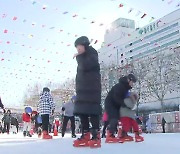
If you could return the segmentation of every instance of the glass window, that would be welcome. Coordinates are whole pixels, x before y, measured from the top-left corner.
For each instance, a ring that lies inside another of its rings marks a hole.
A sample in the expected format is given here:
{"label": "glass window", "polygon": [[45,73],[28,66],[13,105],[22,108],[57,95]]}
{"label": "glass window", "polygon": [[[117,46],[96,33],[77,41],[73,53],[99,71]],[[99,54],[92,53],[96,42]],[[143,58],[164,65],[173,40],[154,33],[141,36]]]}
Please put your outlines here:
{"label": "glass window", "polygon": [[[171,25],[160,30],[145,37],[143,38],[146,39],[151,38],[152,37],[163,32],[175,27],[178,26],[178,22],[176,23]],[[131,45],[129,44],[125,46],[125,48],[130,47],[128,46],[134,45],[142,41],[141,40],[140,38],[139,40],[135,40],[137,41],[131,43]],[[150,25],[150,29],[153,29],[154,24],[153,26],[151,26],[153,25]]]}
{"label": "glass window", "polygon": [[179,34],[179,30],[174,32],[173,32],[160,38],[153,41],[149,43],[147,43],[132,50],[130,50],[130,52],[135,51],[136,51],[143,48],[153,44],[155,43],[163,40],[173,36]]}
{"label": "glass window", "polygon": [[175,40],[174,40],[170,42],[164,44],[159,47],[156,47],[152,49],[148,50],[142,54],[138,54],[133,57],[135,58],[140,58],[148,54],[149,53],[154,51],[155,53],[158,49],[159,50],[166,47],[177,43],[180,42],[180,38]]}

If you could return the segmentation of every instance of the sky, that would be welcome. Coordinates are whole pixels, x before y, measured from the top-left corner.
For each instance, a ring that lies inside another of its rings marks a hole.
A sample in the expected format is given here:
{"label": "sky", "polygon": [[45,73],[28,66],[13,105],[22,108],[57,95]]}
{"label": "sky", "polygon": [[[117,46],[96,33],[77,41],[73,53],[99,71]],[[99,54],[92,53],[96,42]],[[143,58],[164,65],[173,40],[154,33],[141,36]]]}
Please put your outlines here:
{"label": "sky", "polygon": [[[65,81],[74,78],[76,74],[76,69],[77,65],[75,60],[73,60],[73,56],[76,52],[74,45],[74,41],[81,36],[88,36],[94,48],[99,49],[103,41],[105,31],[114,20],[121,17],[135,20],[136,24],[136,27],[141,27],[150,23],[153,16],[156,20],[173,11],[179,8],[180,0],[98,0],[28,0],[0,0],[0,96],[3,102],[6,107],[22,106],[24,96],[27,95],[27,90],[33,88],[36,84],[40,84],[42,87],[57,84],[61,84]],[[140,18],[144,13],[147,14],[144,18]],[[121,3],[124,7],[118,7]],[[132,12],[128,13],[131,8]],[[93,44],[96,40],[97,44]]]}

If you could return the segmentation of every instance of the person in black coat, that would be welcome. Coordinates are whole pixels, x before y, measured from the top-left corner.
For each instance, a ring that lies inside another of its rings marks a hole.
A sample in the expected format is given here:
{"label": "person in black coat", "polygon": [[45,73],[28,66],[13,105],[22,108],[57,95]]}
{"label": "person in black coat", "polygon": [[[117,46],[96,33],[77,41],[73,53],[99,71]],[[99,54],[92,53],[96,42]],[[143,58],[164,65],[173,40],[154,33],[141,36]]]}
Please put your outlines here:
{"label": "person in black coat", "polygon": [[163,133],[166,133],[165,127],[166,121],[164,117],[162,119],[162,125]]}
{"label": "person in black coat", "polygon": [[86,139],[86,144],[90,139],[89,118],[92,125],[92,130],[91,128],[92,138],[96,141],[100,139],[97,136],[99,129],[99,117],[102,112],[101,105],[100,106],[101,100],[101,83],[100,66],[98,60],[98,54],[96,50],[91,46],[89,46],[90,43],[88,38],[84,36],[82,36],[75,41],[75,46],[77,49],[78,53],[74,55],[74,59],[76,57],[77,62],[78,66],[77,68],[76,83],[76,93],[77,97],[76,98],[74,110],[74,114],[79,116],[81,120],[82,128],[82,137],[74,142],[74,146],[77,146]]}
{"label": "person in black coat", "polygon": [[114,134],[117,129],[118,121],[120,117],[119,118],[120,112],[119,114],[120,108],[121,107],[125,107],[124,100],[126,98],[126,94],[127,96],[129,90],[132,89],[133,85],[136,81],[136,79],[134,75],[133,74],[129,74],[128,76],[123,77],[119,79],[119,83],[118,83],[114,86],[112,88],[109,92],[105,100],[105,109],[108,115],[109,121],[109,126],[108,131],[109,129],[109,135],[107,135],[107,138],[110,138],[110,140],[114,140],[112,139],[115,138]]}

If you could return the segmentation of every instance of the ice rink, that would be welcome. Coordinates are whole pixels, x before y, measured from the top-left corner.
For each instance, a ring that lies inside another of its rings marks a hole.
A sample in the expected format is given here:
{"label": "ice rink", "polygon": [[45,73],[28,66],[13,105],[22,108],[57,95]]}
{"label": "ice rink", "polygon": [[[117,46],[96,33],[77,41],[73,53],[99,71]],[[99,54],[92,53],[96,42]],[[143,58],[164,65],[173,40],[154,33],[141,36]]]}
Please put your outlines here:
{"label": "ice rink", "polygon": [[22,134],[14,135],[12,134],[8,135],[4,134],[4,135],[0,134],[0,153],[3,154],[58,154],[113,154],[117,153],[128,154],[179,154],[180,152],[180,133],[175,133],[177,134],[143,134],[144,138],[145,136],[145,141],[142,143],[137,143],[133,142],[121,144],[120,143],[112,144],[108,144],[104,143],[104,139],[102,139],[102,147],[97,149],[83,148],[74,148],[72,145],[73,140],[70,136],[70,134],[66,134],[65,138],[58,137],[54,137],[54,139],[52,140],[44,140],[38,139],[36,135],[35,135],[31,138],[24,138]]}

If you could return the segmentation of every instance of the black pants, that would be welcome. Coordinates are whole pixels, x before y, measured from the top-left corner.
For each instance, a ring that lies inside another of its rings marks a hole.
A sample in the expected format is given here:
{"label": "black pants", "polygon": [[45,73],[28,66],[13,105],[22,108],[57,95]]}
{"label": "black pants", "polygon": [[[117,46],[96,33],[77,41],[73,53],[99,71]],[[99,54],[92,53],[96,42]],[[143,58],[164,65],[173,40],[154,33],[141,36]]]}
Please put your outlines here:
{"label": "black pants", "polygon": [[9,133],[10,127],[10,123],[4,123],[4,128],[5,132]]}
{"label": "black pants", "polygon": [[66,129],[68,121],[70,120],[71,122],[71,128],[73,136],[75,133],[75,118],[73,115],[72,117],[64,116],[62,130],[62,134],[65,134]]}
{"label": "black pants", "polygon": [[19,125],[16,125],[17,132],[18,134],[19,126]]}
{"label": "black pants", "polygon": [[35,132],[38,133],[39,127],[43,126],[41,125],[43,124],[35,123]]}
{"label": "black pants", "polygon": [[165,124],[162,125],[163,133],[166,133],[165,128]]}
{"label": "black pants", "polygon": [[109,123],[108,121],[105,121],[104,124],[102,133],[103,137],[106,133],[107,125],[108,127]]}
{"label": "black pants", "polygon": [[49,114],[43,114],[45,115],[41,115],[42,119],[42,127],[43,131],[47,131],[48,132],[49,118]]}
{"label": "black pants", "polygon": [[91,116],[85,115],[80,115],[81,122],[82,128],[82,133],[87,132],[91,131],[90,130],[89,122],[91,122],[92,126],[91,130],[92,129],[95,130],[99,130],[99,116],[97,115],[89,115]]}

